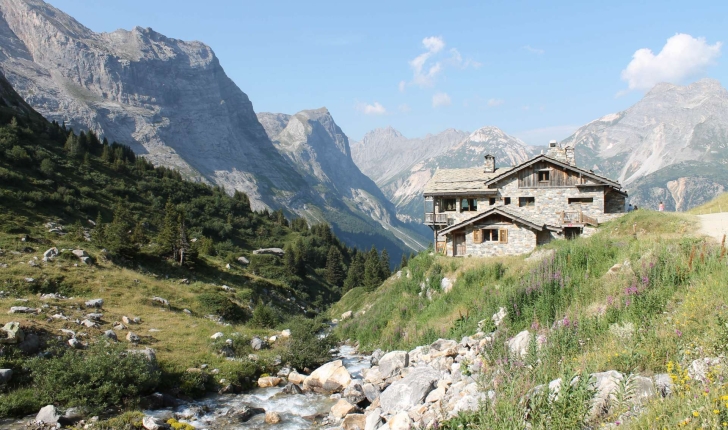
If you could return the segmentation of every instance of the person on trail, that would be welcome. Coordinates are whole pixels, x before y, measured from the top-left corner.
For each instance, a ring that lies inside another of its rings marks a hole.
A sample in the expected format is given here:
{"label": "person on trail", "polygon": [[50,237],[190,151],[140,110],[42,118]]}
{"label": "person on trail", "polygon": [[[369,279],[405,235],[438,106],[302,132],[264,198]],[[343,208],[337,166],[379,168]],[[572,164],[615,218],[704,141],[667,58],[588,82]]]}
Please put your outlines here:
{"label": "person on trail", "polygon": [[661,200],[658,207],[658,210],[661,212],[663,212],[665,208],[664,205],[664,204]]}
{"label": "person on trail", "polygon": [[627,212],[632,212],[634,209],[632,204],[630,203],[628,207]]}

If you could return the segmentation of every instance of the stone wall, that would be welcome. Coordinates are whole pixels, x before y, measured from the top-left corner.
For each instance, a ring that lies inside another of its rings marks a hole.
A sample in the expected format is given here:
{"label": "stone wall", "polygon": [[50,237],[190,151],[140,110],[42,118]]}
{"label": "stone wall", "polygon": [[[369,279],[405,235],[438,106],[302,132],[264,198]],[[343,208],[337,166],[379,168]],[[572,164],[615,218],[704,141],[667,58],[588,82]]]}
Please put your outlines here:
{"label": "stone wall", "polygon": [[[473,225],[469,225],[465,227],[466,250],[467,255],[486,257],[521,254],[528,253],[534,250],[537,244],[536,240],[537,236],[535,232],[527,228],[516,223],[492,222],[484,220]],[[485,241],[479,244],[474,242],[474,231],[483,228],[496,228],[500,230],[508,230],[508,242],[506,243]],[[447,235],[447,256],[453,256],[453,248],[452,235]]]}

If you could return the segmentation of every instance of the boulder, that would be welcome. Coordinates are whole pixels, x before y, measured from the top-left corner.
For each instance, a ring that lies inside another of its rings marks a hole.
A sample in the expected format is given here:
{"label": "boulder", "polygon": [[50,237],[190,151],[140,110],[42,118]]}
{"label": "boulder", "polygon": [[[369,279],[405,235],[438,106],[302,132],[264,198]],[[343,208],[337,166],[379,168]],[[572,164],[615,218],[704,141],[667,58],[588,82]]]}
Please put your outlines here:
{"label": "boulder", "polygon": [[281,422],[281,418],[279,414],[275,412],[271,411],[272,412],[266,412],[265,415],[265,423],[270,424],[277,424]]}
{"label": "boulder", "polygon": [[504,307],[500,307],[497,313],[493,314],[491,318],[497,328],[500,326],[507,315],[507,311]]}
{"label": "boulder", "polygon": [[57,424],[61,416],[57,410],[54,405],[48,405],[40,409],[36,416],[35,421],[40,422],[47,424]]}
{"label": "boulder", "polygon": [[11,380],[13,373],[12,369],[0,369],[0,385],[6,384]]}
{"label": "boulder", "polygon": [[521,358],[525,357],[528,353],[529,346],[532,339],[532,334],[526,330],[524,330],[508,341],[508,346],[510,353],[514,356]]}
{"label": "boulder", "polygon": [[345,320],[352,317],[352,311],[348,311],[341,314],[341,321]]}
{"label": "boulder", "polygon": [[341,427],[345,430],[365,430],[366,424],[366,416],[363,414],[357,413],[353,413],[345,416],[343,422],[342,420]]}
{"label": "boulder", "polygon": [[705,382],[708,376],[711,371],[716,374],[721,374],[723,369],[723,365],[720,358],[716,357],[704,357],[704,358],[693,360],[687,370],[688,375],[691,379]]}
{"label": "boulder", "polygon": [[263,388],[270,387],[275,387],[279,385],[282,380],[281,378],[272,376],[267,376],[265,377],[260,377],[257,382],[259,387]]}
{"label": "boulder", "polygon": [[220,287],[223,291],[230,292],[234,292],[237,291],[233,288],[227,285],[223,285]]}
{"label": "boulder", "polygon": [[407,412],[400,412],[395,415],[388,421],[388,425],[390,430],[411,430],[413,423]]}
{"label": "boulder", "polygon": [[400,374],[401,371],[409,365],[409,354],[405,351],[391,351],[380,358],[379,363],[379,371],[383,379],[386,379]]}
{"label": "boulder", "polygon": [[101,313],[90,313],[86,315],[86,318],[93,321],[99,321],[103,318],[103,314]]}
{"label": "boulder", "polygon": [[357,405],[362,402],[366,399],[360,380],[353,380],[344,390],[341,396],[352,404]]}
{"label": "boulder", "polygon": [[143,427],[148,430],[154,430],[169,429],[170,427],[165,421],[160,418],[149,416],[145,416],[142,421]]}
{"label": "boulder", "polygon": [[381,392],[378,386],[370,383],[365,383],[367,384],[362,385],[362,390],[365,396],[369,402],[373,402],[380,396]]}
{"label": "boulder", "polygon": [[137,343],[141,340],[139,336],[136,334],[130,331],[131,332],[128,332],[126,336],[126,340],[132,343]]}
{"label": "boulder", "polygon": [[323,365],[315,370],[312,374],[305,378],[303,384],[305,389],[321,392],[335,393],[341,391],[351,383],[351,377],[348,371],[343,365],[342,360],[336,360]]}
{"label": "boulder", "polygon": [[88,308],[100,308],[102,307],[104,302],[103,299],[93,299],[85,302],[85,306]]}
{"label": "boulder", "polygon": [[445,387],[439,387],[439,388],[432,390],[427,396],[425,400],[425,403],[434,403],[438,401],[442,401],[445,397],[446,391]]}
{"label": "boulder", "polygon": [[455,340],[441,339],[436,340],[438,341],[433,342],[430,346],[430,351],[444,351],[450,349],[456,349],[458,344]]}
{"label": "boulder", "polygon": [[79,341],[75,338],[72,338],[68,340],[69,347],[70,346],[75,349],[82,349],[84,345]]}
{"label": "boulder", "polygon": [[246,422],[256,415],[265,413],[265,410],[261,408],[252,408],[244,405],[237,408],[232,408],[227,412],[226,416],[242,422]]}
{"label": "boulder", "polygon": [[291,330],[289,329],[285,329],[281,331],[280,336],[283,338],[289,338],[291,335]]}
{"label": "boulder", "polygon": [[237,258],[237,260],[240,264],[247,265],[249,264],[249,260],[245,257],[243,256],[241,256]]}
{"label": "boulder", "polygon": [[286,385],[283,389],[282,392],[286,394],[293,395],[303,394],[303,392],[299,386],[294,383],[289,382]]}
{"label": "boulder", "polygon": [[307,376],[301,374],[294,370],[292,370],[288,375],[287,377],[288,381],[294,384],[302,384]]}
{"label": "boulder", "polygon": [[260,255],[264,255],[266,254],[271,255],[275,255],[279,257],[283,257],[285,253],[284,249],[278,248],[264,248],[262,249],[255,250],[254,249],[253,254]]}
{"label": "boulder", "polygon": [[404,378],[391,384],[388,388],[383,391],[379,397],[381,408],[385,414],[395,413],[408,410],[415,406],[423,403],[429,393],[434,389],[435,385],[440,378],[440,373],[435,369],[428,367],[413,368]]}
{"label": "boulder", "polygon": [[224,335],[222,332],[217,332],[212,335],[211,336],[210,338],[214,340],[215,340],[219,339],[225,336]]}
{"label": "boulder", "polygon": [[88,255],[85,250],[77,249],[76,249],[72,251],[73,255],[74,255],[79,258],[86,257],[88,257]]}
{"label": "boulder", "polygon": [[379,429],[382,423],[381,416],[382,411],[380,408],[376,408],[368,412],[366,416],[365,425],[364,430],[374,430]]}
{"label": "boulder", "polygon": [[644,404],[656,396],[657,392],[653,379],[638,375],[633,377],[632,382],[632,386],[634,394],[633,401],[638,404]]}
{"label": "boulder", "polygon": [[253,350],[257,351],[262,349],[264,345],[264,344],[263,340],[256,336],[252,339],[250,344]]}
{"label": "boulder", "polygon": [[342,419],[348,414],[352,413],[356,410],[356,406],[351,404],[347,400],[343,399],[339,399],[339,400],[331,409],[331,413],[334,418],[338,419]]}
{"label": "boulder", "polygon": [[454,282],[454,281],[446,277],[443,277],[441,281],[441,289],[444,293],[448,293],[452,290]]}
{"label": "boulder", "polygon": [[380,349],[378,349],[371,353],[370,363],[373,367],[374,366],[378,365],[379,361],[384,355],[385,353]]}
{"label": "boulder", "polygon": [[106,337],[114,341],[117,341],[118,339],[117,335],[116,334],[113,330],[107,330],[102,334]]}
{"label": "boulder", "polygon": [[169,301],[166,299],[160,297],[154,296],[156,297],[152,297],[151,299],[153,303],[157,303],[163,306],[168,307],[169,307]]}
{"label": "boulder", "polygon": [[609,411],[611,402],[615,399],[615,395],[624,377],[620,372],[613,370],[604,372],[594,373],[590,375],[593,380],[593,387],[595,391],[590,415],[593,419]]}
{"label": "boulder", "polygon": [[43,257],[43,261],[48,261],[52,259],[58,255],[58,249],[54,247],[51,248],[44,252]]}
{"label": "boulder", "polygon": [[85,319],[81,321],[80,324],[88,328],[97,328],[100,326],[96,323],[88,319]]}
{"label": "boulder", "polygon": [[37,310],[39,309],[22,306],[13,306],[15,307],[11,307],[8,313],[11,314],[17,314],[24,313],[22,314],[36,313],[40,310]]}

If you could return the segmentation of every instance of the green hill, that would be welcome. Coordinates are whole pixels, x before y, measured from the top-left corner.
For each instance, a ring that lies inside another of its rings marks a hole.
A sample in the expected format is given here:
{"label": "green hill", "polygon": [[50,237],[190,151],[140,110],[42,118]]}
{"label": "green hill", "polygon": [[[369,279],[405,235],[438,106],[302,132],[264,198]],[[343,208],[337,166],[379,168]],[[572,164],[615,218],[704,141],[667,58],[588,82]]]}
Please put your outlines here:
{"label": "green hill", "polygon": [[[341,338],[359,342],[364,349],[409,350],[441,338],[459,340],[482,330],[479,358],[482,362],[478,378],[482,392],[492,391],[493,401],[481,404],[479,412],[463,414],[439,426],[446,428],[524,428],[527,419],[531,428],[593,428],[618,425],[641,429],[686,427],[719,428],[728,418],[728,395],[725,384],[728,373],[724,364],[710,367],[705,377],[690,376],[705,358],[724,357],[727,351],[728,291],[725,287],[728,277],[726,248],[710,240],[695,236],[696,222],[693,216],[640,210],[601,226],[595,236],[568,241],[556,241],[528,256],[493,258],[448,258],[423,252],[374,292],[353,289],[328,311],[333,319],[351,310],[353,316],[343,319],[336,331]],[[594,418],[585,413],[591,400],[587,386],[575,385],[566,402],[544,397],[536,410],[528,399],[539,399],[537,386],[561,378],[591,374],[613,370],[632,378],[666,374],[672,382],[672,394],[639,403],[627,382],[611,399],[609,411]],[[525,329],[535,338],[525,359],[512,356],[503,345]],[[497,329],[492,317],[502,309],[506,315]],[[451,283],[449,293],[442,290]]]}

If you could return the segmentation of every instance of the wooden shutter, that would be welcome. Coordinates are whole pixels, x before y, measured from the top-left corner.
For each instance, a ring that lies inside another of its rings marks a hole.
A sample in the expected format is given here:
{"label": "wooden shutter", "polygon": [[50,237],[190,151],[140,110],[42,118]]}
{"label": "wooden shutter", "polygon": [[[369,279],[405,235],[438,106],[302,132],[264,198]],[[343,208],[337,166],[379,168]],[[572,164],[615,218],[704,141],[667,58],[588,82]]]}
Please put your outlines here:
{"label": "wooden shutter", "polygon": [[501,229],[499,232],[499,242],[502,243],[508,243],[508,230],[506,229]]}
{"label": "wooden shutter", "polygon": [[475,229],[473,232],[473,242],[476,244],[481,244],[483,241],[483,230],[481,229]]}

